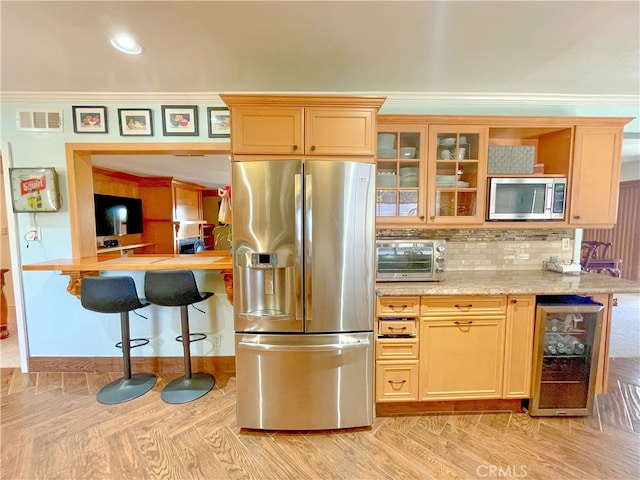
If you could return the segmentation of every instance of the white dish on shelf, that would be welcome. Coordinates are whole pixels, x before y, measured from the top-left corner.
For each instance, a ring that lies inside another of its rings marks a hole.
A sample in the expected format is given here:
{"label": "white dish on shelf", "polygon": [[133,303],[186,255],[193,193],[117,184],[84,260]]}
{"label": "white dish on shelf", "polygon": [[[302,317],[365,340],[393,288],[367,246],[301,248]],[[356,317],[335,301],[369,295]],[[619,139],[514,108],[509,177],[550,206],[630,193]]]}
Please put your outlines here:
{"label": "white dish on shelf", "polygon": [[396,135],[392,133],[378,133],[378,145],[381,146],[387,146],[391,148],[393,148],[394,143],[395,141]]}

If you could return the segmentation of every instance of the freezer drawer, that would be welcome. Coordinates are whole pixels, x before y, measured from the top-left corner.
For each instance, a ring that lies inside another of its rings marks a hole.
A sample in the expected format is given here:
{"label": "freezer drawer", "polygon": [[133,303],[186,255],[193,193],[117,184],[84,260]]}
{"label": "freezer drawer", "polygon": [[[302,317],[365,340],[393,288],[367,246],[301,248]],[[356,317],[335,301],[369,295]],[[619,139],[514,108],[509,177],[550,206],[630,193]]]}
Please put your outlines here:
{"label": "freezer drawer", "polygon": [[372,425],[373,419],[373,372],[374,368],[373,351],[373,332],[342,334],[236,334],[237,418],[237,425],[244,428],[278,430],[313,430],[343,428]]}

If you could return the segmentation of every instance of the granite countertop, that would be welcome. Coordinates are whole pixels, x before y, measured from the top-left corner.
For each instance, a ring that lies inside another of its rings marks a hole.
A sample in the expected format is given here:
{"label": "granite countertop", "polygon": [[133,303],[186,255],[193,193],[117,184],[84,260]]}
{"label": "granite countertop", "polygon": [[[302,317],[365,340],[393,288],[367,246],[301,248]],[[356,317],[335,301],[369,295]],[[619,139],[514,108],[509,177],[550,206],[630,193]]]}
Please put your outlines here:
{"label": "granite countertop", "polygon": [[551,271],[535,270],[520,271],[512,270],[510,271],[448,271],[444,281],[438,282],[388,282],[376,284],[376,296],[423,295],[494,295],[517,294],[577,294],[581,295],[603,293],[640,293],[640,282],[630,281],[612,277],[604,274],[588,273],[582,273],[575,275],[565,275]]}

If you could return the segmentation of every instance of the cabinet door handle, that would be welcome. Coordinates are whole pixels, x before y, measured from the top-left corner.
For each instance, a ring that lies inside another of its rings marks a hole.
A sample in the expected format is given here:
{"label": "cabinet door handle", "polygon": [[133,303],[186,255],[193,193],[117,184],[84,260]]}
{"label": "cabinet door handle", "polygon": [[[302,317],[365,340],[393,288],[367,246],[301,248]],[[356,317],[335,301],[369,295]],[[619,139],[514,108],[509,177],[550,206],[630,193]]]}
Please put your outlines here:
{"label": "cabinet door handle", "polygon": [[463,322],[457,321],[455,321],[454,324],[459,325],[470,325],[474,322],[470,321]]}
{"label": "cabinet door handle", "polygon": [[402,311],[408,307],[409,306],[405,304],[400,306],[389,305],[389,308],[396,312],[398,312]]}
{"label": "cabinet door handle", "polygon": [[454,304],[455,308],[462,309],[471,309],[473,305],[471,304],[466,305],[462,305]]}
{"label": "cabinet door handle", "polygon": [[577,219],[575,220],[582,218],[578,215],[576,215],[572,218]]}
{"label": "cabinet door handle", "polygon": [[406,330],[406,326],[398,327],[393,327],[389,326],[388,329],[391,331],[402,331]]}
{"label": "cabinet door handle", "polygon": [[426,216],[423,215],[419,216],[419,218],[420,220],[424,220],[426,218],[424,217]]}
{"label": "cabinet door handle", "polygon": [[512,299],[511,302],[512,304],[516,304],[517,303],[517,299]]}
{"label": "cabinet door handle", "polygon": [[310,148],[311,151],[315,151],[316,150],[316,146],[314,145],[313,144]]}
{"label": "cabinet door handle", "polygon": [[298,149],[298,145],[293,145],[293,149],[294,151]]}
{"label": "cabinet door handle", "polygon": [[435,216],[430,216],[430,220],[433,220],[431,221],[435,220]]}
{"label": "cabinet door handle", "polygon": [[389,383],[393,385],[400,385],[406,383],[406,380],[398,381],[394,381],[388,380],[388,384]]}

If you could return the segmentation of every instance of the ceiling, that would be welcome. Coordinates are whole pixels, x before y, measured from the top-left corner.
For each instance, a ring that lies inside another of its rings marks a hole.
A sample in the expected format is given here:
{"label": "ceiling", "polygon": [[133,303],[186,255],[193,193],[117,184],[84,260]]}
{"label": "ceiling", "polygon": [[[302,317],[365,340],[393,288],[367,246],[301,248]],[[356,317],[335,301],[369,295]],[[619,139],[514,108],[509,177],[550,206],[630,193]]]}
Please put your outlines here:
{"label": "ceiling", "polygon": [[[187,99],[218,100],[218,92],[309,92],[440,95],[452,100],[479,96],[483,98],[557,98],[597,105],[640,105],[640,2],[634,1],[372,1],[257,1],[18,1],[0,1],[1,43],[0,93],[6,97],[34,94],[43,99],[66,93],[89,99],[161,95]],[[109,36],[125,31],[130,33],[142,44],[143,54],[129,57],[110,47]],[[638,139],[626,143],[625,157],[640,156]]]}

